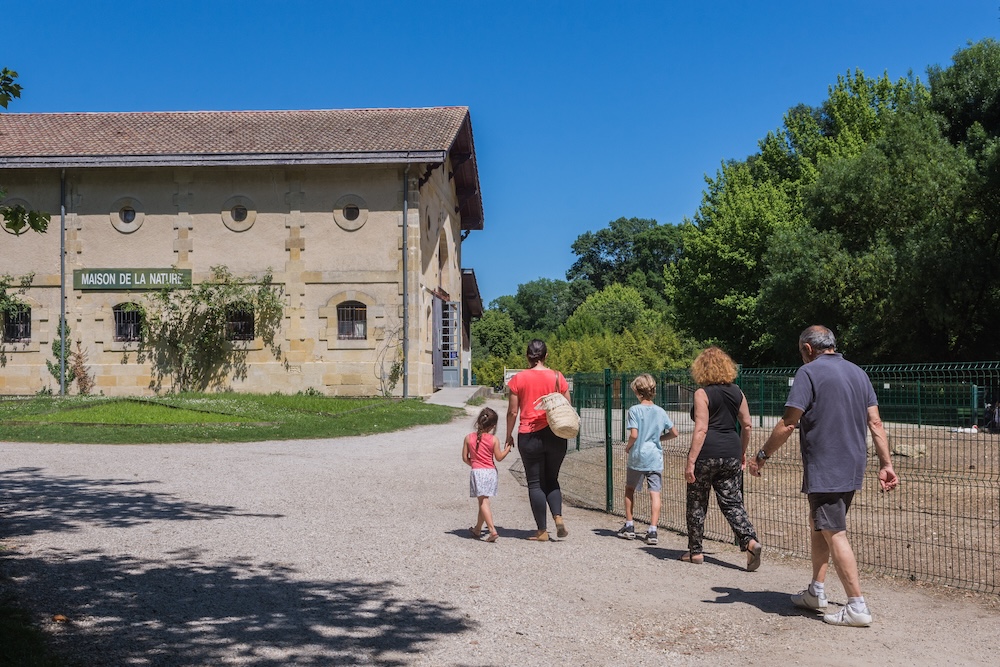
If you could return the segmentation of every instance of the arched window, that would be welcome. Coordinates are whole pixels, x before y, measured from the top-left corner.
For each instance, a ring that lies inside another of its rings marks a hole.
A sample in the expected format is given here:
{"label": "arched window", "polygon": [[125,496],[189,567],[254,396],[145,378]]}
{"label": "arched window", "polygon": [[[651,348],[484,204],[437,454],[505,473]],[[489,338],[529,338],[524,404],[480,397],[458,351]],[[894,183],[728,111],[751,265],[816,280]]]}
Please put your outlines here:
{"label": "arched window", "polygon": [[254,312],[251,306],[243,304],[231,306],[227,308],[226,319],[227,340],[238,341],[250,341],[254,339],[255,330],[254,323]]}
{"label": "arched window", "polygon": [[355,301],[347,301],[337,305],[338,339],[343,340],[365,340],[367,336],[367,309],[365,304]]}
{"label": "arched window", "polygon": [[118,342],[137,342],[141,340],[141,334],[143,319],[143,312],[140,306],[134,303],[124,303],[116,305],[113,309],[114,313],[115,327],[114,340]]}
{"label": "arched window", "polygon": [[31,337],[31,308],[23,304],[18,305],[14,305],[11,309],[4,313],[3,320],[3,342],[10,343],[22,343],[29,342]]}

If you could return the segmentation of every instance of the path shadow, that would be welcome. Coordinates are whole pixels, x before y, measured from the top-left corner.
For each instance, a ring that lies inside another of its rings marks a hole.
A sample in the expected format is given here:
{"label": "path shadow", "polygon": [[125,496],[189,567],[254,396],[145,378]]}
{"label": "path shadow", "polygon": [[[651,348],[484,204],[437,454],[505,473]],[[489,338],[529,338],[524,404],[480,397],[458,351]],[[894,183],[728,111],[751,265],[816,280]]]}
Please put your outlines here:
{"label": "path shadow", "polygon": [[732,604],[741,603],[753,606],[765,613],[785,617],[792,617],[801,616],[822,622],[822,615],[813,611],[796,608],[791,602],[787,592],[771,591],[748,591],[736,588],[718,586],[710,589],[718,594],[715,599],[704,600],[704,602],[716,604]]}
{"label": "path shadow", "polygon": [[258,514],[243,512],[232,506],[203,504],[187,501],[174,494],[148,491],[148,487],[160,483],[154,480],[96,479],[81,477],[47,475],[41,467],[24,467],[0,471],[0,538],[29,535],[40,532],[74,530],[79,524],[93,524],[105,527],[130,527],[156,521],[179,521],[212,520],[235,516],[246,517],[281,518],[282,514]]}
{"label": "path shadow", "polygon": [[[327,580],[301,580],[294,569],[271,563],[255,564],[244,558],[208,563],[196,549],[171,552],[161,560],[148,561],[96,552],[55,553],[43,559],[9,552],[0,562],[1,581],[16,588],[16,595],[40,618],[52,637],[52,649],[68,658],[67,664],[94,667],[141,665],[156,667],[179,667],[232,664],[260,667],[374,664],[389,667],[412,663],[421,650],[438,637],[474,630],[476,625],[453,607],[434,600],[403,598],[395,581]],[[53,614],[63,614],[69,622],[58,624],[48,622]]]}

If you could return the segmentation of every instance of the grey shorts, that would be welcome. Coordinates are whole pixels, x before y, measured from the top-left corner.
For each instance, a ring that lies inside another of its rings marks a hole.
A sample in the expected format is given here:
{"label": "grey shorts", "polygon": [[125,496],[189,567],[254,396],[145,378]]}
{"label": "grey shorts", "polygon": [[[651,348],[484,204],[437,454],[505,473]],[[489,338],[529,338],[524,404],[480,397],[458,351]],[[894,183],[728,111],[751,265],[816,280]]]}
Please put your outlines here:
{"label": "grey shorts", "polygon": [[650,492],[660,492],[662,488],[662,471],[640,471],[627,468],[626,481],[626,486],[637,489],[642,490],[642,483],[645,478],[647,487]]}
{"label": "grey shorts", "polygon": [[810,514],[815,531],[822,531],[841,532],[846,530],[846,516],[855,495],[855,491],[836,493],[812,493],[808,494],[810,509]]}

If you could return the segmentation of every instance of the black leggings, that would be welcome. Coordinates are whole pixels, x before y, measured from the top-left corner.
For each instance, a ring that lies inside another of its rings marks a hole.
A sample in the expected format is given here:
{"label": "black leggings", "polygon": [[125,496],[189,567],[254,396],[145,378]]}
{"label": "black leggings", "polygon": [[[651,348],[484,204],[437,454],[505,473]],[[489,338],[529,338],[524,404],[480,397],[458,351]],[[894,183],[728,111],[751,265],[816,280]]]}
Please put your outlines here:
{"label": "black leggings", "polygon": [[525,471],[531,509],[539,531],[547,530],[546,505],[554,516],[562,515],[562,494],[558,479],[560,469],[567,452],[567,440],[556,436],[548,426],[538,431],[518,434],[518,448]]}

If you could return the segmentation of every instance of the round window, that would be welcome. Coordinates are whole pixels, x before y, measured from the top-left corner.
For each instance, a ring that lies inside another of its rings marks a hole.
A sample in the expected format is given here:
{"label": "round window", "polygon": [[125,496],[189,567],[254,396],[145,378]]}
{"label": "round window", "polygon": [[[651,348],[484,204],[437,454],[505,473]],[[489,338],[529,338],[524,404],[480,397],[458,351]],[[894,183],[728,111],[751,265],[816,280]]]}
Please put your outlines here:
{"label": "round window", "polygon": [[232,231],[241,232],[248,230],[254,224],[256,216],[256,211],[253,202],[247,197],[237,195],[230,198],[224,202],[221,212],[221,217],[225,226]]}
{"label": "round window", "polygon": [[144,216],[142,204],[134,198],[130,197],[124,197],[115,201],[112,205],[112,209],[110,213],[110,221],[114,228],[118,231],[126,234],[134,232],[140,228],[143,222]]}
{"label": "round window", "polygon": [[354,231],[360,228],[366,223],[368,212],[367,204],[363,198],[357,195],[352,194],[348,194],[339,198],[335,203],[333,212],[335,221],[341,228],[347,231]]}
{"label": "round window", "polygon": [[126,224],[130,224],[134,223],[136,217],[136,213],[135,209],[129,206],[125,206],[120,209],[118,213],[120,221]]}

